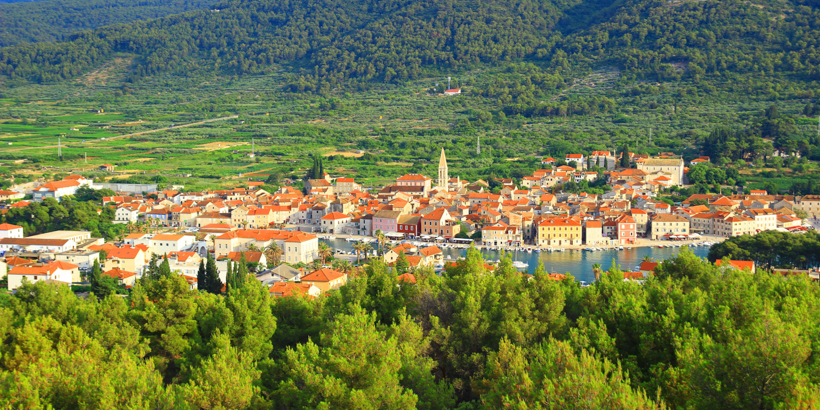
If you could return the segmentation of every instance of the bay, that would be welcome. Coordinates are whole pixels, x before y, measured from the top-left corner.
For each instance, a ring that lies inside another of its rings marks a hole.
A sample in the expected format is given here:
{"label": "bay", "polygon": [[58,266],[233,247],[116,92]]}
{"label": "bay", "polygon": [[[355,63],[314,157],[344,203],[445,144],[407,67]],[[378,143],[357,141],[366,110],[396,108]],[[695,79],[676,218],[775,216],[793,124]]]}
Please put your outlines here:
{"label": "bay", "polygon": [[[602,269],[607,270],[614,265],[625,271],[635,271],[647,255],[657,262],[676,256],[684,247],[673,247],[655,248],[645,247],[634,247],[631,249],[617,250],[584,251],[578,250],[567,250],[563,252],[511,252],[512,260],[528,263],[527,271],[532,274],[537,267],[539,262],[543,263],[545,270],[551,273],[570,273],[578,280],[590,282],[594,280],[592,266],[597,263],[601,265]],[[352,250],[353,243],[338,239],[333,240],[321,239],[330,247],[348,252]],[[453,261],[466,255],[467,249],[442,248],[446,261]],[[709,246],[696,246],[689,249],[697,256],[705,259],[708,254]],[[481,250],[485,259],[496,261],[501,258],[501,251]],[[377,247],[376,243],[372,241],[371,246]]]}

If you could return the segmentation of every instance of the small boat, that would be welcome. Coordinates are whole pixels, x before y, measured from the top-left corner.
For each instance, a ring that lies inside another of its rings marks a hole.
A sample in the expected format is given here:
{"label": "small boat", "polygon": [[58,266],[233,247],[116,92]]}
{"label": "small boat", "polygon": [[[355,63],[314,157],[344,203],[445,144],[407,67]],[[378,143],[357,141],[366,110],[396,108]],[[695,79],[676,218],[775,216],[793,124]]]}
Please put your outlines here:
{"label": "small boat", "polygon": [[536,248],[533,250],[537,253],[540,253],[541,251],[541,249],[540,248]]}
{"label": "small boat", "polygon": [[520,269],[524,269],[528,267],[529,266],[527,263],[520,261],[514,261],[512,264],[513,267]]}
{"label": "small boat", "polygon": [[532,248],[529,247],[526,249],[527,253],[532,253]]}

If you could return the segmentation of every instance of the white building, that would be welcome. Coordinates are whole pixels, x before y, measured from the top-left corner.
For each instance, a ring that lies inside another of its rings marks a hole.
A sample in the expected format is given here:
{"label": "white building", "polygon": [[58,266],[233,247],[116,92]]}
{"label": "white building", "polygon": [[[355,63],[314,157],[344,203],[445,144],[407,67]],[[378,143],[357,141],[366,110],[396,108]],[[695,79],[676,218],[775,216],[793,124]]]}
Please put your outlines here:
{"label": "white building", "polygon": [[162,234],[157,234],[151,240],[151,249],[153,253],[161,255],[170,253],[171,252],[179,252],[191,248],[196,237],[184,235]]}
{"label": "white building", "polygon": [[5,238],[23,238],[23,227],[11,224],[3,223],[5,224],[0,224],[0,239]]}
{"label": "white building", "polygon": [[56,261],[48,264],[36,266],[18,266],[13,268],[8,274],[8,290],[14,290],[21,286],[24,280],[33,283],[45,280],[66,285],[70,285],[81,280],[79,270],[79,266],[64,262]]}

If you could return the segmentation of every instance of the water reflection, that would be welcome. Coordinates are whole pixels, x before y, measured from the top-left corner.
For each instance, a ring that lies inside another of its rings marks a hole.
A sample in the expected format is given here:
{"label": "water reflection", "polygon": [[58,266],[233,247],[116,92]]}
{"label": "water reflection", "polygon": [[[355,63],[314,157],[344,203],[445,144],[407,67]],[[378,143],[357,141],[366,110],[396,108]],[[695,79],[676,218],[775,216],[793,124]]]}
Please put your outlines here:
{"label": "water reflection", "polygon": [[[592,266],[597,263],[601,265],[602,269],[607,270],[614,265],[618,265],[623,270],[633,271],[639,266],[645,256],[649,256],[658,261],[676,256],[683,248],[654,248],[638,247],[622,251],[614,250],[590,251],[568,250],[561,252],[543,252],[539,253],[517,252],[511,252],[513,261],[519,261],[528,264],[527,271],[534,272],[540,261],[549,273],[570,273],[579,280],[589,281],[593,280]],[[321,240],[333,248],[343,250],[347,252],[351,251],[353,243],[342,240],[323,240]],[[447,248],[442,250],[446,259],[448,255],[452,261],[466,255],[466,249],[459,249]],[[502,257],[500,251],[481,250],[486,260],[498,260]],[[705,246],[690,247],[696,256],[706,258],[709,248]],[[375,243],[370,244],[375,247]]]}

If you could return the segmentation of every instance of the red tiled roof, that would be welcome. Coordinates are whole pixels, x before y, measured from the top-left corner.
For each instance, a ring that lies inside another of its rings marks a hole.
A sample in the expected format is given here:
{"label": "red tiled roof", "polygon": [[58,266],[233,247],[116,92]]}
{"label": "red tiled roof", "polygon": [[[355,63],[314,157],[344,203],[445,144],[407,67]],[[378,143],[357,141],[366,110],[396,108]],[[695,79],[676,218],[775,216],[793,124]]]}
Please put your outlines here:
{"label": "red tiled roof", "polygon": [[329,282],[336,279],[343,277],[345,275],[342,273],[328,268],[324,268],[313,272],[301,278],[301,282]]}

